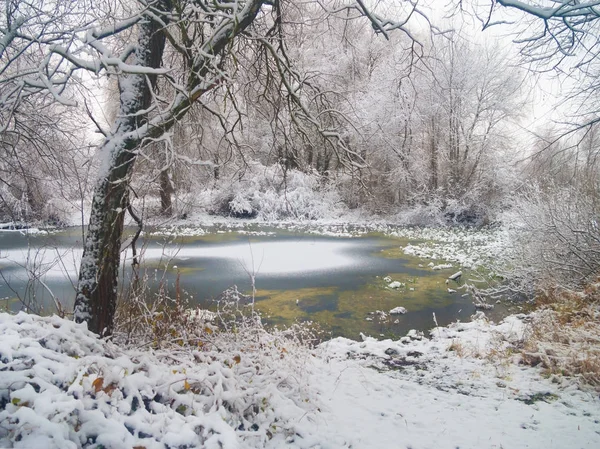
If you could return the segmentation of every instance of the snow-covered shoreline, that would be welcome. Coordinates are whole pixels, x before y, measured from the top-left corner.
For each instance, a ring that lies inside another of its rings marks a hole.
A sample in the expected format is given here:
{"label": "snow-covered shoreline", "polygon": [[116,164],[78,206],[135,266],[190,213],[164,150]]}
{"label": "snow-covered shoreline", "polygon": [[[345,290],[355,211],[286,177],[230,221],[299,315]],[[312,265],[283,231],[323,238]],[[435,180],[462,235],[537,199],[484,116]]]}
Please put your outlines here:
{"label": "snow-covered shoreline", "polygon": [[[502,259],[508,259],[512,250],[510,243],[510,230],[505,226],[491,226],[479,228],[407,226],[393,224],[383,220],[379,222],[318,221],[308,223],[283,221],[266,222],[242,220],[222,221],[215,220],[192,226],[181,222],[159,226],[150,231],[152,235],[163,235],[187,237],[201,236],[214,232],[223,233],[234,232],[252,235],[270,235],[276,231],[295,232],[335,237],[359,237],[369,233],[379,233],[386,236],[412,240],[412,242],[402,248],[405,254],[427,259],[453,262],[472,269],[483,267],[491,261],[497,262]],[[256,227],[270,230],[254,229]]]}
{"label": "snow-covered shoreline", "polygon": [[[217,332],[205,346],[162,349],[132,348],[98,340],[81,325],[55,317],[39,317],[22,313],[16,315],[0,314],[0,447],[113,448],[282,448],[472,448],[600,448],[600,404],[597,391],[575,378],[554,375],[522,362],[525,338],[534,315],[513,315],[496,325],[484,319],[433,328],[427,336],[415,330],[397,340],[380,340],[365,336],[359,342],[338,337],[311,349],[286,335],[259,327],[244,336]],[[149,232],[174,236],[201,236],[211,232],[237,232],[264,236],[280,230],[351,238],[373,232],[410,241],[400,249],[425,261],[453,262],[455,269],[480,267],[510,251],[505,228],[483,229],[398,227],[387,223],[266,223],[240,220],[190,226],[180,224],[155,228]]]}
{"label": "snow-covered shoreline", "polygon": [[560,377],[544,378],[540,369],[518,364],[520,342],[528,325],[526,316],[513,316],[497,326],[482,320],[433,329],[428,339],[415,332],[397,341],[366,338],[361,342],[337,338],[312,349],[261,331],[242,342],[222,334],[221,351],[207,348],[179,348],[172,351],[124,348],[98,340],[81,325],[55,317],[38,317],[21,313],[15,316],[0,313],[0,400],[0,447],[140,447],[273,448],[507,448],[594,448],[600,446],[600,404],[596,391],[579,387],[577,380]]}

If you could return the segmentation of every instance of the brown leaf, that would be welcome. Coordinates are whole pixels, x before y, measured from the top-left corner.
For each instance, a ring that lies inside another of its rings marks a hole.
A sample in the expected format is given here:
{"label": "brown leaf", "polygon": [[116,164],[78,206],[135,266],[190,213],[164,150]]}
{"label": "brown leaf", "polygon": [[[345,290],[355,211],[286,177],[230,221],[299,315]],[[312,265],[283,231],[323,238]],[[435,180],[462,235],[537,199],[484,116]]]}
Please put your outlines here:
{"label": "brown leaf", "polygon": [[238,364],[241,362],[241,356],[239,355],[235,355],[233,359],[237,365]]}
{"label": "brown leaf", "polygon": [[99,377],[93,381],[92,386],[94,387],[95,393],[97,393],[102,389],[104,380],[102,377]]}
{"label": "brown leaf", "polygon": [[117,388],[117,384],[113,383],[112,383],[103,389],[103,390],[106,394],[110,396],[115,389]]}

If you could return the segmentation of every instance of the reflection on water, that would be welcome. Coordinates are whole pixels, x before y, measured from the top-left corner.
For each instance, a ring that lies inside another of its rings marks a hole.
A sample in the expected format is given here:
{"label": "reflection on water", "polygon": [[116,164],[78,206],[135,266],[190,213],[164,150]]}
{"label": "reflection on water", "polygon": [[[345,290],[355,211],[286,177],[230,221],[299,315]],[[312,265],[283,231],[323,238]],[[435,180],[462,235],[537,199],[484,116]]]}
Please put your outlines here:
{"label": "reflection on water", "polygon": [[[355,241],[312,239],[276,239],[276,237],[269,237],[272,241],[247,241],[235,242],[223,245],[189,244],[166,252],[172,255],[174,262],[205,261],[216,259],[226,260],[229,266],[229,271],[251,273],[264,276],[309,274],[320,271],[346,270],[361,262],[353,257],[352,250],[358,246]],[[162,248],[149,247],[145,253],[146,260],[155,260],[164,256]]]}
{"label": "reflection on water", "polygon": [[[242,291],[251,292],[254,278],[257,304],[268,323],[289,324],[297,320],[314,320],[333,336],[342,335],[357,339],[360,332],[377,336],[381,334],[387,336],[402,335],[412,328],[425,330],[433,326],[432,315],[434,311],[441,326],[457,319],[466,320],[475,311],[470,299],[460,293],[449,295],[444,281],[449,273],[417,267],[419,260],[401,257],[389,258],[389,249],[408,243],[379,236],[367,236],[355,238],[282,233],[249,237],[243,234],[229,233],[222,238],[215,234],[207,239],[175,239],[147,238],[143,245],[144,268],[150,276],[160,278],[164,271],[173,285],[178,272],[181,277],[181,287],[193,297],[193,301],[204,307],[213,307],[212,299],[234,283]],[[39,300],[50,306],[49,290],[70,308],[74,294],[73,288],[81,255],[81,235],[73,231],[50,235],[26,236],[19,233],[0,232],[0,269],[5,280],[0,279],[0,298],[13,298],[25,291],[28,277],[24,267],[33,264],[45,285],[34,290]],[[386,312],[397,306],[407,307],[408,314],[383,320],[375,312],[379,310]],[[389,276],[407,285],[399,290],[389,289],[383,278]],[[130,265],[129,252],[123,252],[125,268]],[[14,310],[20,305],[14,301],[8,306]],[[126,278],[128,273],[126,268],[123,273]]]}

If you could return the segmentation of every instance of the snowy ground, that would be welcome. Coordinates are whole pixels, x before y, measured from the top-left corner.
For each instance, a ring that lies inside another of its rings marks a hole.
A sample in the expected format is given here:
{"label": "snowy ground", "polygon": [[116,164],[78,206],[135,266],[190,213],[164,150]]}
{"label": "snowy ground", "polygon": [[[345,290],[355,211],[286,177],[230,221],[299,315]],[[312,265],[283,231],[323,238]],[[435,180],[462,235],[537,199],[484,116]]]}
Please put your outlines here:
{"label": "snowy ground", "polygon": [[189,448],[409,448],[600,448],[600,402],[596,391],[577,388],[577,379],[545,378],[540,370],[517,364],[522,337],[527,328],[527,316],[512,317],[496,327],[482,320],[433,330],[430,338],[423,338],[414,332],[399,341],[379,341],[366,337],[360,342],[337,338],[311,350],[283,333],[267,334],[259,326],[233,334],[215,332],[210,343],[195,349],[152,350],[141,348],[124,349],[113,344],[98,341],[81,326],[55,317],[41,318],[21,313],[15,316],[0,313],[0,447]]}

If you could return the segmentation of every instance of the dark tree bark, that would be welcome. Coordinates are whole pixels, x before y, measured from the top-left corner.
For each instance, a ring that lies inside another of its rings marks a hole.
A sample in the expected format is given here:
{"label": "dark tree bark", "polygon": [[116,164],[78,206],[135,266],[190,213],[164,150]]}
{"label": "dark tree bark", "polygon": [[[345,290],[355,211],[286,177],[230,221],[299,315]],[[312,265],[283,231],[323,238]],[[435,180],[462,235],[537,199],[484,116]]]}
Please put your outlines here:
{"label": "dark tree bark", "polygon": [[430,148],[430,170],[431,174],[430,183],[430,190],[433,192],[437,191],[438,187],[438,150],[437,146],[438,144],[436,139],[437,135],[436,118],[432,117],[431,121]]}
{"label": "dark tree bark", "polygon": [[161,214],[165,216],[171,216],[173,212],[172,205],[172,197],[173,189],[171,181],[169,174],[169,169],[164,169],[160,172],[159,179],[160,196],[161,208]]}
{"label": "dark tree bark", "polygon": [[[146,110],[152,98],[149,85],[155,85],[156,77],[132,74],[119,79],[120,99],[120,108],[114,131],[105,141],[101,149],[103,156],[109,160],[102,161],[108,173],[101,174],[93,199],[90,219],[79,276],[77,296],[75,302],[74,314],[76,322],[87,322],[90,330],[102,336],[111,335],[113,328],[113,322],[117,301],[117,288],[121,241],[125,212],[129,204],[129,179],[136,157],[135,151],[141,146],[141,138],[134,131],[147,121],[146,114],[139,112]],[[136,65],[155,68],[160,66],[165,45],[165,38],[156,22],[144,18],[139,26],[138,43],[135,53]],[[162,2],[163,6],[168,6],[168,0]]]}

